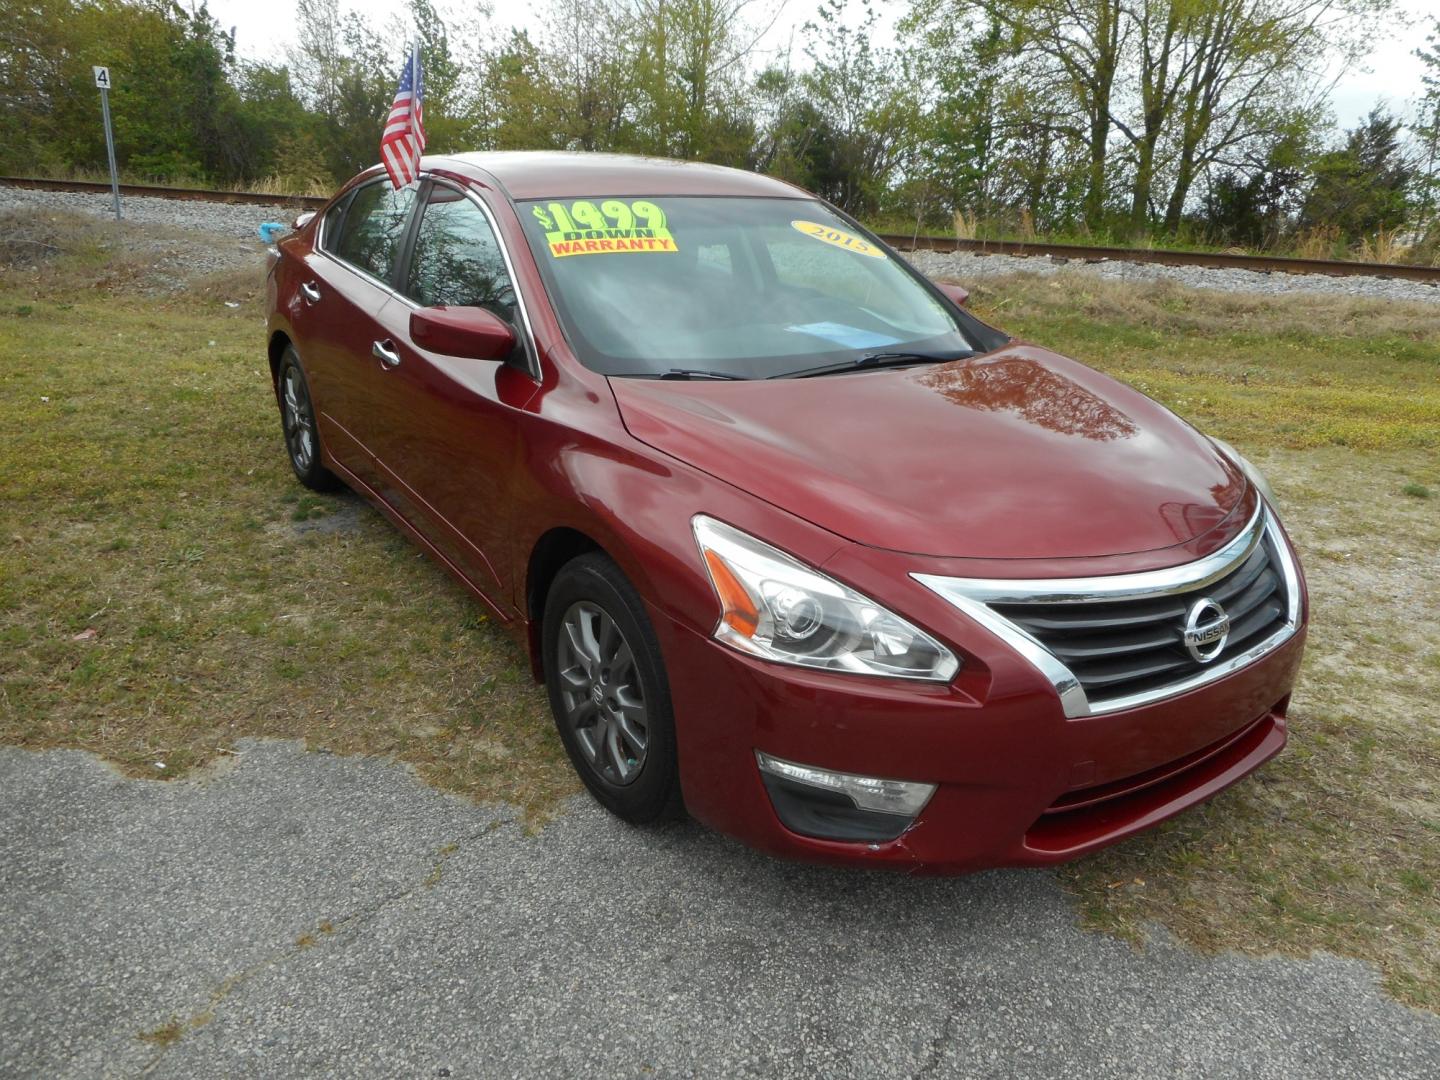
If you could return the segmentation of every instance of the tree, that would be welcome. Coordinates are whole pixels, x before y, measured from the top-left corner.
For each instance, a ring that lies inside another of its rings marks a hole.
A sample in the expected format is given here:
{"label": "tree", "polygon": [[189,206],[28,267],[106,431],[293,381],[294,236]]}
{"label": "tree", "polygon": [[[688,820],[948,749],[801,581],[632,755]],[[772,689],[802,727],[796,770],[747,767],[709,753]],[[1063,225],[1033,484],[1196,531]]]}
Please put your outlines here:
{"label": "tree", "polygon": [[[1015,150],[1053,178],[1029,185],[1032,199],[1072,187],[1066,179],[1069,163],[1081,159],[1084,179],[1080,216],[1090,229],[1102,227],[1113,208],[1131,233],[1145,232],[1159,218],[1166,231],[1176,231],[1190,203],[1195,184],[1213,168],[1244,171],[1245,163],[1264,159],[1267,145],[1302,125],[1318,123],[1322,72],[1333,59],[1351,60],[1368,46],[1378,16],[1389,10],[1393,0],[919,0],[906,25],[929,36],[977,42],[1000,31],[1000,40],[990,51],[996,68],[990,110],[997,130],[1023,122],[1027,136],[1014,138]],[[964,48],[949,51],[962,64],[970,58]]]}
{"label": "tree", "polygon": [[1212,172],[1197,215],[1197,223],[1209,239],[1225,244],[1237,244],[1260,249],[1272,247],[1289,231],[1303,205],[1310,176],[1308,169],[1313,156],[1310,145],[1312,134],[1308,126],[1295,129],[1267,146],[1263,157],[1232,167]]}
{"label": "tree", "polygon": [[378,161],[379,134],[395,93],[404,45],[393,49],[354,12],[342,15],[337,0],[297,0],[298,44],[290,53],[289,64],[296,88],[313,117],[314,138],[323,155],[326,171],[336,179],[345,178]]}
{"label": "tree", "polygon": [[503,45],[487,57],[484,68],[482,100],[483,119],[479,127],[485,132],[484,147],[502,150],[527,149],[565,149],[568,143],[567,122],[560,88],[552,77],[548,57],[526,30],[513,30]]}
{"label": "tree", "polygon": [[1393,230],[1405,222],[1410,208],[1409,199],[1418,172],[1413,162],[1407,158],[1400,136],[1401,122],[1378,107],[1360,125],[1348,132],[1345,146],[1320,157],[1313,165],[1314,181],[1306,197],[1301,218],[1301,227],[1336,226],[1348,241],[1371,237],[1381,230]]}
{"label": "tree", "polygon": [[745,165],[754,139],[752,107],[748,98],[747,65],[759,33],[749,28],[745,17],[752,0],[636,0],[631,33],[636,47],[636,143],[645,152],[686,159],[699,159],[733,165]]}
{"label": "tree", "polygon": [[871,46],[877,17],[867,0],[862,0],[863,18],[857,29],[846,25],[844,0],[824,0],[817,14],[818,22],[808,23],[806,51],[812,66],[801,78],[807,107],[803,111],[812,137],[806,139],[807,179],[817,192],[853,214],[871,214],[877,209],[882,193],[909,150],[913,148],[921,109],[912,72],[899,52]]}
{"label": "tree", "polygon": [[1392,0],[1198,0],[1198,12],[1182,24],[1190,60],[1173,102],[1173,166],[1162,226],[1172,232],[1178,228],[1196,179],[1213,165],[1235,160],[1246,148],[1317,119],[1316,90],[1327,62],[1336,58],[1348,62],[1363,54],[1373,36],[1376,19],[1390,8]]}
{"label": "tree", "polygon": [[[415,39],[419,45],[424,83],[424,115],[428,153],[450,153],[473,149],[477,119],[474,97],[473,58],[461,57],[454,31],[431,0],[408,0],[408,12]],[[458,30],[474,29],[461,24]]]}
{"label": "tree", "polygon": [[919,38],[910,52],[912,66],[922,77],[930,103],[919,119],[919,144],[913,171],[922,205],[914,208],[916,218],[923,219],[933,213],[946,217],[958,210],[975,219],[989,219],[1004,202],[1000,162],[1007,146],[1006,133],[1012,116],[1002,112],[1004,44],[999,26],[992,22],[978,32],[946,21],[926,27],[905,23],[903,29]]}
{"label": "tree", "polygon": [[1425,46],[1414,52],[1426,68],[1422,77],[1423,93],[1417,109],[1417,118],[1411,129],[1419,146],[1417,188],[1417,222],[1428,233],[1435,228],[1437,212],[1440,207],[1440,17],[1436,17]]}
{"label": "tree", "polygon": [[544,36],[545,60],[553,90],[551,101],[559,127],[557,135],[564,148],[589,151],[624,150],[632,148],[627,134],[634,115],[635,83],[631,16],[622,0],[552,0]]}
{"label": "tree", "polygon": [[[1016,84],[1012,92],[1015,100],[1025,100],[1031,115],[1047,111],[1049,133],[1067,137],[1083,148],[1085,184],[1082,211],[1084,222],[1093,229],[1101,226],[1107,204],[1115,90],[1131,28],[1124,0],[917,0],[911,22],[915,25],[942,23],[967,26],[973,13],[1008,38]],[[1039,100],[1047,104],[1045,111],[1033,108]]]}
{"label": "tree", "polygon": [[119,164],[134,173],[171,180],[228,181],[258,176],[269,164],[266,146],[245,117],[247,102],[241,90],[246,70],[234,60],[232,41],[219,30],[203,3],[191,10],[170,2],[127,3],[122,0],[35,0],[8,9],[0,30],[0,159],[10,168],[28,172],[105,168],[106,159],[90,65],[110,65],[115,80],[111,101]]}

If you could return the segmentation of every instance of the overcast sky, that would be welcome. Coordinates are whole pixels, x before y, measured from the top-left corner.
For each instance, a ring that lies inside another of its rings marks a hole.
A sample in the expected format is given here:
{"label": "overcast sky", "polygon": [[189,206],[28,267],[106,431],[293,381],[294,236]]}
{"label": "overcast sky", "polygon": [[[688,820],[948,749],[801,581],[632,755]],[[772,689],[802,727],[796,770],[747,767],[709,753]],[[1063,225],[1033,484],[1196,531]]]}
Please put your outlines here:
{"label": "overcast sky", "polygon": [[[1422,66],[1412,51],[1424,42],[1427,13],[1440,15],[1440,0],[1408,0],[1404,4],[1411,16],[1425,18],[1425,22],[1408,30],[1398,29],[1386,35],[1362,65],[1340,74],[1332,96],[1332,105],[1341,126],[1351,126],[1379,102],[1406,114],[1419,92]],[[238,51],[244,56],[256,59],[278,60],[295,38],[292,0],[208,0],[208,7],[224,28],[236,27]],[[760,49],[782,53],[793,37],[797,62],[801,57],[799,28],[814,15],[817,0],[754,0],[749,21],[758,27],[771,19],[779,6],[779,15],[760,43]],[[544,0],[492,0],[493,20],[497,38],[506,28],[531,22]],[[340,0],[342,7],[362,12],[377,29],[384,28],[403,5],[395,0]],[[887,42],[893,37],[890,25],[905,5],[877,0],[876,7],[885,17]],[[470,5],[441,2],[442,11],[463,11]]]}

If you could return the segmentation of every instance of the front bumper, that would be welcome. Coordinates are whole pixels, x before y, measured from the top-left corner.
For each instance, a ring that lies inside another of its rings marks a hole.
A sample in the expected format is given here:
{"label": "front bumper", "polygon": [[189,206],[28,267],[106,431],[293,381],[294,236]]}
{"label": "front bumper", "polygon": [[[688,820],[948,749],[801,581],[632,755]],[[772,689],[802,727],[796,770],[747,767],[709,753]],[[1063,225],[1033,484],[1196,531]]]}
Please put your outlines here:
{"label": "front bumper", "polygon": [[[1277,754],[1286,740],[1285,712],[1303,649],[1305,628],[1260,660],[1212,684],[1140,708],[1069,719],[1045,678],[996,641],[981,640],[955,683],[940,685],[839,675],[767,663],[743,655],[651,609],[671,681],[685,803],[696,818],[761,849],[785,857],[941,873],[962,873],[995,866],[1048,865],[1084,855],[1135,834],[1216,794]],[[830,770],[937,784],[935,793],[908,829],[891,841],[848,843],[800,835],[782,824],[756,763],[755,751]]]}

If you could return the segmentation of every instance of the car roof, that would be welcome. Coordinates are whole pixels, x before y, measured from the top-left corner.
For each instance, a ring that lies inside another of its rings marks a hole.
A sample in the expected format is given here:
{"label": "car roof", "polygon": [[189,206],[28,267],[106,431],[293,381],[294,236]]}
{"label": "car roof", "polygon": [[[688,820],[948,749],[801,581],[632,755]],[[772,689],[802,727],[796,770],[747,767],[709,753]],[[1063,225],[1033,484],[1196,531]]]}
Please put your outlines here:
{"label": "car roof", "polygon": [[707,196],[760,196],[806,199],[807,193],[790,184],[761,174],[709,164],[630,155],[555,151],[518,151],[510,152],[477,152],[424,157],[421,169],[446,170],[476,177],[477,172],[489,173],[514,199],[561,197],[696,195]]}

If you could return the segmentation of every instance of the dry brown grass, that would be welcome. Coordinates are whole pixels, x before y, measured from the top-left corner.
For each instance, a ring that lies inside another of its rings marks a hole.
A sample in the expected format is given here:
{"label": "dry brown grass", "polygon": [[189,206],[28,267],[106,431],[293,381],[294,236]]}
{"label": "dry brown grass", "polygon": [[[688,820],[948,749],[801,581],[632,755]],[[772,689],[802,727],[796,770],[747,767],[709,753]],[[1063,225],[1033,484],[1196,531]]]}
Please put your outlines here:
{"label": "dry brown grass", "polygon": [[[1129,331],[1154,332],[1156,342],[1178,334],[1198,339],[1195,345],[1202,349],[1253,336],[1301,342],[1334,343],[1402,339],[1433,345],[1440,334],[1440,303],[1421,301],[1383,301],[1349,296],[1299,292],[1280,296],[1190,289],[1170,281],[1114,282],[1081,271],[1044,276],[1024,274],[966,282],[976,311],[1011,328],[1016,321],[1042,320],[1048,325],[1097,323],[1102,331],[1113,331],[1123,343]],[[1349,363],[1349,353],[1335,357],[1338,364]]]}
{"label": "dry brown grass", "polygon": [[[337,184],[324,176],[286,176],[275,174],[244,183],[220,184],[196,178],[156,177],[138,173],[122,172],[119,181],[123,184],[254,193],[282,196],[304,195],[329,197],[337,188]],[[110,176],[108,170],[70,169],[45,178],[54,179],[109,184]]]}
{"label": "dry brown grass", "polygon": [[[62,268],[70,285],[94,285],[99,278],[87,278],[87,272],[142,266],[144,257],[140,249],[146,229],[126,222],[108,222],[77,213],[0,210],[0,266],[8,275]],[[47,276],[31,282],[31,289],[45,292],[63,284]]]}
{"label": "dry brown grass", "polygon": [[1313,259],[1330,259],[1341,257],[1342,239],[1338,226],[1315,226],[1299,234],[1293,242],[1293,257]]}
{"label": "dry brown grass", "polygon": [[243,185],[234,185],[224,190],[285,196],[303,195],[328,198],[336,192],[338,185],[323,177],[310,177],[306,178],[271,175]]}
{"label": "dry brown grass", "polygon": [[1409,245],[1403,243],[1397,230],[1381,228],[1373,237],[1363,238],[1355,251],[1355,257],[1358,261],[1374,263],[1399,263],[1409,261],[1410,249]]}
{"label": "dry brown grass", "polygon": [[1040,277],[1027,275],[976,283],[971,295],[976,312],[1011,331],[1075,355],[1143,389],[1206,428],[1238,441],[1302,448],[1332,444],[1369,449],[1440,447],[1440,304],[1384,302],[1347,297],[1296,294],[1280,297],[1192,290],[1169,283],[1118,283],[1079,273]]}

